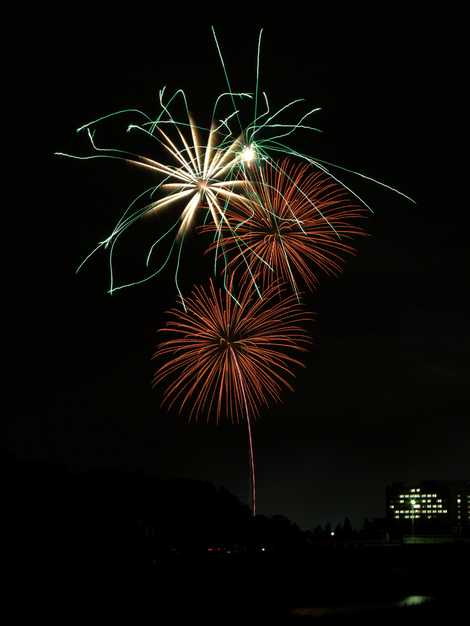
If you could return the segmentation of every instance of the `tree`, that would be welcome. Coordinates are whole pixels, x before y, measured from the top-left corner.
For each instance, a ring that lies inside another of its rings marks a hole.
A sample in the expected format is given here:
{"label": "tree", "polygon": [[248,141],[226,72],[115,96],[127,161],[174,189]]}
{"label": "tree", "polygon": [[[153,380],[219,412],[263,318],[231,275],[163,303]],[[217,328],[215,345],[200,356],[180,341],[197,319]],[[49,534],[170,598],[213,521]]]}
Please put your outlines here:
{"label": "tree", "polygon": [[350,539],[353,535],[353,530],[351,522],[349,518],[350,517],[345,517],[344,523],[343,526],[343,535],[345,539]]}

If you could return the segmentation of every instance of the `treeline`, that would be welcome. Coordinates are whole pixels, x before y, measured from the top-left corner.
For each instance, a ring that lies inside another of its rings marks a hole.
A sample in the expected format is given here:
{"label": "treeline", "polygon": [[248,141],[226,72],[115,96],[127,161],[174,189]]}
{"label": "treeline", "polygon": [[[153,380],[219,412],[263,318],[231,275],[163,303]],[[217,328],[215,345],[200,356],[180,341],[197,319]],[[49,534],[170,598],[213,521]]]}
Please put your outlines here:
{"label": "treeline", "polygon": [[348,517],[334,528],[329,524],[305,531],[282,515],[253,517],[248,507],[223,487],[218,488],[209,483],[191,480],[164,480],[139,472],[112,470],[94,470],[80,473],[72,472],[61,466],[38,463],[19,463],[11,459],[6,470],[8,504],[6,508],[11,525],[11,535],[16,539],[18,548],[27,562],[76,563],[81,566],[102,563],[113,567],[134,565],[139,569],[179,555],[213,556],[219,553],[304,553],[314,547],[340,545],[352,539],[380,536],[380,526],[367,521],[361,530],[355,532]]}
{"label": "treeline", "polygon": [[345,517],[344,521],[334,526],[329,522],[323,525],[318,525],[312,530],[307,532],[307,537],[309,541],[314,543],[323,542],[327,540],[338,542],[347,542],[353,540],[361,540],[384,539],[389,531],[388,525],[385,519],[380,519],[370,520],[366,517],[360,529],[354,529],[349,518]]}
{"label": "treeline", "polygon": [[308,536],[282,515],[252,517],[249,508],[223,487],[218,488],[209,483],[183,479],[165,480],[139,472],[112,470],[92,470],[85,472],[72,472],[61,466],[38,463],[18,463],[10,459],[7,468],[7,507],[12,535],[30,556],[39,549],[42,558],[77,559],[125,561],[153,561],[163,556],[186,553],[233,552],[260,550],[294,550],[305,545]]}

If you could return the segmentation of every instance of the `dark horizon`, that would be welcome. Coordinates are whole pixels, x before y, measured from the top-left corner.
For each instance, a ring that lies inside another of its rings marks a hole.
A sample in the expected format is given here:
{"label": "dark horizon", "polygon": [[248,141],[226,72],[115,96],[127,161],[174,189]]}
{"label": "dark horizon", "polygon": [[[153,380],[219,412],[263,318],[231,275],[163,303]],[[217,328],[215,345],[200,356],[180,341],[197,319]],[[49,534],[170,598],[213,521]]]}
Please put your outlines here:
{"label": "dark horizon", "polygon": [[[375,210],[365,223],[370,236],[356,241],[357,255],[347,260],[342,276],[324,279],[306,303],[315,313],[312,350],[306,358],[306,368],[297,372],[294,393],[283,394],[283,404],[264,411],[254,429],[259,513],[284,515],[303,528],[343,521],[346,514],[357,528],[365,518],[384,517],[386,484],[398,481],[466,479],[469,475],[470,431],[468,396],[470,338],[466,310],[469,258],[466,196],[457,197],[457,175],[450,160],[463,123],[459,116],[459,69],[453,49],[442,54],[429,32],[420,32],[418,42],[413,22],[352,33],[337,46],[326,37],[312,37],[308,26],[278,24],[264,28],[261,67],[263,86],[278,105],[300,96],[323,110],[314,118],[323,135],[299,135],[299,149],[375,177],[413,197],[417,204],[351,175],[344,178]],[[125,46],[116,46],[111,31],[84,45],[80,26],[54,31],[21,71],[27,87],[22,95],[22,119],[30,119],[30,92],[37,100],[34,147],[38,160],[28,181],[27,211],[18,210],[18,235],[22,245],[12,256],[16,276],[12,291],[18,338],[16,403],[9,426],[8,450],[18,459],[57,463],[81,471],[103,467],[142,470],[154,476],[192,478],[223,486],[248,503],[248,451],[244,425],[187,423],[185,417],[160,410],[161,390],[151,388],[156,331],[177,299],[171,272],[145,285],[107,295],[107,260],[100,253],[76,276],[75,267],[110,231],[126,206],[149,178],[121,164],[69,160],[53,156],[53,152],[89,153],[86,139],[74,131],[85,122],[125,106],[155,111],[157,92],[164,85],[187,90],[195,114],[203,117],[215,96],[224,89],[224,78],[208,26],[197,30],[197,50],[188,24],[174,47],[171,32],[160,32],[154,40],[130,38]],[[215,26],[235,90],[253,90],[258,26],[250,23],[241,40],[236,26]],[[206,263],[194,237],[184,259],[183,290],[207,281]],[[138,270],[144,253],[137,236],[124,252],[123,271]],[[111,132],[125,144],[124,124],[116,124]]]}

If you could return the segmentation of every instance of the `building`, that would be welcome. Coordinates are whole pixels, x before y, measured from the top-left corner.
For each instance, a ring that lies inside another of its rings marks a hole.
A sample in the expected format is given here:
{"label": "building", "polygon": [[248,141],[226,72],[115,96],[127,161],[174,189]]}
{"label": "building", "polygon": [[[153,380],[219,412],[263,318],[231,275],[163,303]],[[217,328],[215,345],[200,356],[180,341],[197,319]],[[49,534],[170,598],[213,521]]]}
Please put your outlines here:
{"label": "building", "polygon": [[386,488],[386,517],[391,528],[408,533],[439,532],[457,532],[457,534],[470,531],[470,481],[425,481],[418,483],[409,484],[401,483],[394,483]]}

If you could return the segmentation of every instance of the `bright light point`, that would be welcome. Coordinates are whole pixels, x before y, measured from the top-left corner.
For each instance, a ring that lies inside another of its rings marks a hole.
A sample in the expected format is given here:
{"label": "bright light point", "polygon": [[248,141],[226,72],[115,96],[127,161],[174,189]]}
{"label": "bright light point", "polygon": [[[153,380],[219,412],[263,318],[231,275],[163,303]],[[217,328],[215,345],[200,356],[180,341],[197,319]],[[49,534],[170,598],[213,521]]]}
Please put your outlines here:
{"label": "bright light point", "polygon": [[333,531],[331,531],[330,535],[333,536],[335,535],[335,532]]}
{"label": "bright light point", "polygon": [[249,163],[255,159],[256,157],[256,153],[252,146],[250,145],[244,147],[241,153],[241,157],[240,157],[243,162]]}

